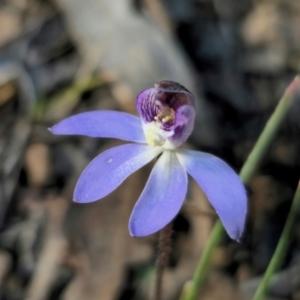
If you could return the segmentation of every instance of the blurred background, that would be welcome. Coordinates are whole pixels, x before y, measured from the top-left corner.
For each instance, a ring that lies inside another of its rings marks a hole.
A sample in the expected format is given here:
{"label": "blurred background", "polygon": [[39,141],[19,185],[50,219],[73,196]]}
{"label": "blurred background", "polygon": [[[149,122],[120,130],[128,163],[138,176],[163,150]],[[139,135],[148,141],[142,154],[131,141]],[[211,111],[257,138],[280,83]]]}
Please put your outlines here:
{"label": "blurred background", "polygon": [[[242,165],[287,86],[300,70],[300,0],[16,0],[0,0],[0,300],[82,300],[135,300],[148,299],[153,284],[155,258],[157,247],[157,235],[137,240],[129,236],[127,225],[132,208],[145,184],[151,165],[133,174],[114,192],[101,201],[84,205],[72,204],[73,188],[81,172],[91,159],[104,150],[121,143],[117,141],[82,137],[53,136],[46,129],[69,115],[85,111],[102,109],[119,110],[135,114],[135,96],[140,91],[163,79],[178,81],[194,93],[197,99],[197,117],[195,129],[187,146],[218,155],[239,171]],[[300,98],[296,103],[272,145],[258,172],[247,188],[249,197],[249,211],[246,230],[242,242],[238,244],[225,237],[214,254],[211,267],[199,300],[250,300],[269,262],[283,227],[300,174]],[[195,183],[191,180],[185,206],[173,223],[172,251],[164,282],[164,300],[177,299],[185,282],[190,279],[217,216]],[[280,271],[272,279],[267,300],[300,299],[300,217],[291,234],[288,254]]]}

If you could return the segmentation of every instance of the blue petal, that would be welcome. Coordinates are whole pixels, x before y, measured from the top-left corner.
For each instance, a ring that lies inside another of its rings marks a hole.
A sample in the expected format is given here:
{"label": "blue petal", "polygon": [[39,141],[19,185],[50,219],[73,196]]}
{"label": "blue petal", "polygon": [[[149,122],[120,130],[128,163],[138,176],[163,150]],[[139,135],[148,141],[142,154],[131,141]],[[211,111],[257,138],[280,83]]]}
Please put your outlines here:
{"label": "blue petal", "polygon": [[166,226],[176,215],[179,211],[184,201],[187,189],[187,176],[186,172],[179,162],[174,152],[172,151],[165,151],[154,166],[147,183],[140,197],[133,210],[129,223],[129,230],[131,235],[139,237],[149,235],[156,232]]}
{"label": "blue petal", "polygon": [[131,174],[149,162],[160,153],[161,153],[162,149],[158,147],[153,148],[147,145],[133,144],[127,144],[113,148],[104,152],[94,159],[86,168],[81,175],[75,188],[74,195],[74,201],[82,203],[92,202],[104,197],[110,193],[115,189]]}
{"label": "blue petal", "polygon": [[243,232],[244,228],[247,210],[247,198],[244,186],[240,179],[233,169],[220,159],[212,155],[206,153],[188,150],[181,150],[177,152],[177,157],[188,173],[195,179],[218,214],[228,234],[232,239],[239,240]]}
{"label": "blue petal", "polygon": [[107,111],[93,111],[75,115],[63,120],[49,129],[52,133],[60,135],[83,135],[93,137],[97,137],[114,138],[133,142],[146,143],[145,138],[140,119],[137,117],[123,112]]}

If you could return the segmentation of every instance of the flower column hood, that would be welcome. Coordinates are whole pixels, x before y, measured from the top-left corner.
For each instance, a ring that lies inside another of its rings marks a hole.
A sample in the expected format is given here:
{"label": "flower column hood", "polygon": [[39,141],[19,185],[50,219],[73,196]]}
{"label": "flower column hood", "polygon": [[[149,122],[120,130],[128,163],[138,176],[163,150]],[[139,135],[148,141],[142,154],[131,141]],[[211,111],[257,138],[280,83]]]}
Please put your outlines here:
{"label": "flower column hood", "polygon": [[143,128],[147,142],[150,146],[161,146],[167,149],[174,149],[182,145],[190,135],[193,129],[195,116],[195,101],[193,95],[185,88],[179,84],[171,81],[162,81],[154,85],[156,87],[145,90],[137,96],[136,107],[141,119]]}

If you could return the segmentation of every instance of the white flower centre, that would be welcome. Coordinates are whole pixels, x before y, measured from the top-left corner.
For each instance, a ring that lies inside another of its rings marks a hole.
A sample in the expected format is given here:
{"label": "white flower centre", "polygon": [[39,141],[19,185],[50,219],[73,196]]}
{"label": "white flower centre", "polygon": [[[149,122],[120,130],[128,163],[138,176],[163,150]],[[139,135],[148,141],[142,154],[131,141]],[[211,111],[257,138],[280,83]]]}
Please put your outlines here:
{"label": "white flower centre", "polygon": [[152,121],[151,123],[143,123],[143,128],[147,143],[151,146],[153,147],[157,146],[161,146],[165,148],[166,149],[175,149],[176,147],[167,139],[170,137],[175,133],[172,131],[166,131],[161,128],[162,124],[161,123],[156,121]]}

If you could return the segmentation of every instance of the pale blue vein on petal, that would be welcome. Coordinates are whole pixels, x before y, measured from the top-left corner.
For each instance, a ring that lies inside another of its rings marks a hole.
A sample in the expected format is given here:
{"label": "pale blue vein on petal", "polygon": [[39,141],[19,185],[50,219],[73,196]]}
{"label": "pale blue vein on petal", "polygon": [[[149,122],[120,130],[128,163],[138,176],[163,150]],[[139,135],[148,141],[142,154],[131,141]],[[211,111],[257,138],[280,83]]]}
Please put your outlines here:
{"label": "pale blue vein on petal", "polygon": [[69,117],[63,120],[49,129],[52,133],[60,135],[82,135],[92,137],[114,138],[139,143],[146,143],[146,141],[142,127],[141,121],[138,117],[123,112],[109,111],[93,111],[82,113]]}
{"label": "pale blue vein on petal", "polygon": [[115,147],[102,153],[93,160],[91,162],[82,173],[75,188],[74,195],[74,202],[84,203],[96,201],[106,196],[119,186],[128,176],[145,165],[162,152],[162,148],[158,147],[151,147],[147,145],[137,144],[127,144],[121,146]]}
{"label": "pale blue vein on petal", "polygon": [[186,172],[178,160],[173,151],[165,151],[161,156],[155,165],[151,173],[147,183],[142,193],[133,210],[129,223],[129,230],[131,235],[138,237],[149,235],[158,231],[164,227],[176,216],[180,209],[186,196],[187,188],[187,176]]}
{"label": "pale blue vein on petal", "polygon": [[181,150],[177,152],[177,157],[186,170],[195,180],[199,185],[218,214],[228,234],[232,239],[239,240],[243,232],[247,210],[247,198],[244,186],[239,177],[230,166],[220,159],[210,154],[188,150]]}

